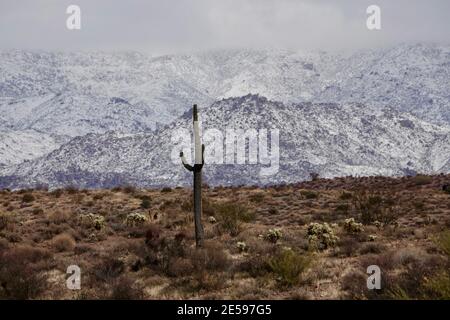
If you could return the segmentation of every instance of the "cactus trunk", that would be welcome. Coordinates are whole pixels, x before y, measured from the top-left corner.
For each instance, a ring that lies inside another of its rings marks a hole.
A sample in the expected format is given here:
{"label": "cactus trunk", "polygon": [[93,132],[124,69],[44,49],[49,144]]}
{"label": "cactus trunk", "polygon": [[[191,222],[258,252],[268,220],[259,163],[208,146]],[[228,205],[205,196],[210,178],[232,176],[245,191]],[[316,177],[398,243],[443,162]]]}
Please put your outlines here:
{"label": "cactus trunk", "polygon": [[201,170],[197,171],[194,171],[194,195],[193,193],[194,201],[194,212],[195,232],[196,246],[199,247],[203,246],[203,238],[204,240],[203,228],[201,219],[202,209],[201,187],[202,181],[202,175]]}
{"label": "cactus trunk", "polygon": [[203,242],[204,236],[202,222],[201,220],[202,208],[201,187],[202,183],[202,175],[201,171],[204,163],[204,146],[201,142],[199,125],[198,118],[197,105],[193,105],[193,116],[194,138],[194,153],[195,157],[193,166],[189,165],[186,161],[184,157],[183,152],[180,152],[180,156],[183,164],[186,169],[193,172],[194,179],[193,184],[193,192],[194,212],[195,232],[196,246],[199,247],[203,246]]}

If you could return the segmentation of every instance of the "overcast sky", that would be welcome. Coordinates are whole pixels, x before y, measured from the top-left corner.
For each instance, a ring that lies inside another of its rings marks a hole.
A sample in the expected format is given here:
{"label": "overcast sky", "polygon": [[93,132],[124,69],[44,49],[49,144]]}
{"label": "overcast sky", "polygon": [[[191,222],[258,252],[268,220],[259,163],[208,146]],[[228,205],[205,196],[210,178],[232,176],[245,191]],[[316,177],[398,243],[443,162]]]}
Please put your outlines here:
{"label": "overcast sky", "polygon": [[[450,43],[450,0],[444,0],[228,0],[47,0],[0,0],[0,49],[10,49],[19,48],[53,50],[132,50],[145,51],[157,54],[221,48],[251,48],[272,47],[276,48],[326,50],[355,49],[391,45],[404,42],[426,42]],[[381,7],[382,31],[369,31],[366,27],[366,8],[373,3]],[[70,31],[66,28],[66,9],[71,3],[81,7],[82,30]]]}

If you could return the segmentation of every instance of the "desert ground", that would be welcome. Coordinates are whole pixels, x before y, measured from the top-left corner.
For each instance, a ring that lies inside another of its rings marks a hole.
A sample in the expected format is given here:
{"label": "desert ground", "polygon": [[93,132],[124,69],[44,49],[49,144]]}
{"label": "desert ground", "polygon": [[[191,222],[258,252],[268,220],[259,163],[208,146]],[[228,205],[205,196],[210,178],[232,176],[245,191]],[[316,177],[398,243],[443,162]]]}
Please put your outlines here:
{"label": "desert ground", "polygon": [[[296,184],[265,187],[248,186],[234,187],[203,187],[203,223],[205,231],[205,244],[203,248],[195,248],[191,188],[140,189],[130,186],[119,187],[109,190],[80,190],[70,187],[48,191],[44,188],[30,190],[0,190],[0,299],[450,299],[450,189],[443,187],[450,182],[450,175],[418,176],[412,177],[351,177],[313,180]],[[367,268],[371,264],[381,268],[381,290],[367,289]],[[66,281],[70,276],[66,268],[76,264],[81,270],[79,290],[67,289]]]}

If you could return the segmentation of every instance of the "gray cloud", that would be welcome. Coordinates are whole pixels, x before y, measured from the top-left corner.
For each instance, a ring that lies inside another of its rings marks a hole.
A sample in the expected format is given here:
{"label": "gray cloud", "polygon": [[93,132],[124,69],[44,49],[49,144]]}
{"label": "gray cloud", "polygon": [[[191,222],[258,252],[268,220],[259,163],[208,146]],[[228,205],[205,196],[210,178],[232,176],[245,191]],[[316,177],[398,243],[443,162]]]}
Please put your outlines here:
{"label": "gray cloud", "polygon": [[[450,1],[446,0],[369,0],[348,0],[336,1],[314,0],[131,0],[124,1],[86,0],[1,0],[0,5],[0,49],[20,48],[54,50],[142,50],[157,53],[164,53],[217,48],[244,47],[269,47],[299,49],[353,49],[396,44],[402,42],[428,41],[442,43],[450,43],[450,21],[447,16],[450,11]],[[368,31],[365,26],[366,16],[365,10],[369,4],[378,4],[382,10],[382,31]],[[69,4],[78,4],[82,11],[82,31],[70,31],[66,29],[65,22],[67,18],[66,9]]]}

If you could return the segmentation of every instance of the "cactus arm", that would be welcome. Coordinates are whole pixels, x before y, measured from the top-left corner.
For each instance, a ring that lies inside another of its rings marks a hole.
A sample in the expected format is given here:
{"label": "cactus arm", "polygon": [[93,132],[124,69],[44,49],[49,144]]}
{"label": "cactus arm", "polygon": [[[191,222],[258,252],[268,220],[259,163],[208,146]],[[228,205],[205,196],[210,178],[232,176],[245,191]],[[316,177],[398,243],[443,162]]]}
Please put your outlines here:
{"label": "cactus arm", "polygon": [[195,169],[190,165],[188,164],[184,155],[183,152],[180,152],[180,156],[182,163],[187,170],[189,171],[193,171]]}
{"label": "cactus arm", "polygon": [[204,156],[205,146],[206,145],[202,144],[202,156],[201,169],[203,167],[204,163]]}

